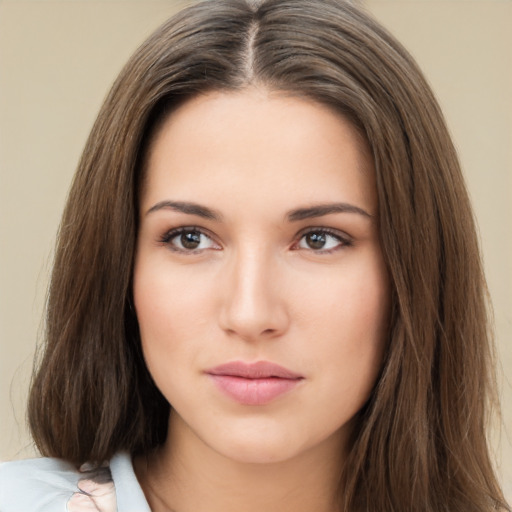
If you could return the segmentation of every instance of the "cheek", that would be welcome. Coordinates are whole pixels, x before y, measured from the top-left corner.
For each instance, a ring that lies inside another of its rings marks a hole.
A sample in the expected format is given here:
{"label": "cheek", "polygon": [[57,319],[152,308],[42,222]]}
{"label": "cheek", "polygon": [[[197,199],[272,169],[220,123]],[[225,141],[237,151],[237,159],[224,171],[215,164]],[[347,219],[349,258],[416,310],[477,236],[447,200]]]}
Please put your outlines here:
{"label": "cheek", "polygon": [[205,307],[209,292],[204,285],[199,287],[187,270],[177,269],[171,271],[163,258],[164,262],[148,260],[142,260],[135,265],[134,274],[134,301],[141,330],[157,334],[168,336],[172,331],[182,329],[185,325],[192,328],[202,321],[200,313]]}
{"label": "cheek", "polygon": [[326,375],[323,379],[324,391],[334,399],[342,396],[345,404],[355,412],[363,405],[372,390],[382,365],[388,331],[389,301],[389,285],[384,265],[379,258],[370,258],[350,266],[350,272],[340,272],[335,279],[328,281],[322,292],[318,287],[312,287],[306,295],[309,299],[303,302],[302,308],[305,312],[309,310],[309,315],[304,314],[304,319],[309,318],[309,322],[303,324],[303,328],[310,331],[308,338],[315,340],[315,348],[310,353],[316,372]]}
{"label": "cheek", "polygon": [[146,366],[157,387],[169,403],[174,403],[179,383],[187,383],[190,378],[190,369],[197,355],[194,348],[197,344],[197,338],[201,339],[201,328],[202,317],[194,314],[201,306],[196,290],[181,280],[179,275],[175,276],[169,275],[169,271],[165,272],[157,265],[135,266],[133,292],[135,309],[138,321],[143,355]]}
{"label": "cheek", "polygon": [[138,320],[144,357],[149,370],[157,384],[163,384],[171,375],[180,375],[185,366],[183,362],[192,357],[199,340],[204,339],[207,317],[206,310],[208,306],[208,290],[195,286],[186,271],[171,272],[158,262],[144,262],[135,266],[133,295],[135,308]]}
{"label": "cheek", "polygon": [[354,317],[352,337],[353,342],[350,346],[347,359],[352,361],[353,380],[361,386],[361,399],[365,402],[374,386],[381,368],[387,343],[389,311],[390,307],[388,278],[382,262],[378,260],[371,265],[368,272],[361,272],[355,279],[353,286],[356,290],[353,297],[352,306],[348,308],[349,317],[345,319],[347,323]]}
{"label": "cheek", "polygon": [[389,284],[384,264],[378,254],[371,253],[362,257],[356,256],[353,261],[348,261],[346,267],[338,271],[329,273],[324,277],[316,281],[311,280],[311,286],[303,288],[301,304],[302,317],[319,328],[343,339],[352,339],[357,347],[357,340],[361,341],[370,339],[379,340],[384,337],[389,313]]}
{"label": "cheek", "polygon": [[351,341],[347,343],[347,349],[352,356],[366,362],[368,371],[374,373],[379,370],[386,342],[386,337],[388,333],[387,327],[389,314],[389,284],[384,266],[379,257],[352,272],[347,282],[347,293],[345,298],[338,303],[341,332],[346,332]]}

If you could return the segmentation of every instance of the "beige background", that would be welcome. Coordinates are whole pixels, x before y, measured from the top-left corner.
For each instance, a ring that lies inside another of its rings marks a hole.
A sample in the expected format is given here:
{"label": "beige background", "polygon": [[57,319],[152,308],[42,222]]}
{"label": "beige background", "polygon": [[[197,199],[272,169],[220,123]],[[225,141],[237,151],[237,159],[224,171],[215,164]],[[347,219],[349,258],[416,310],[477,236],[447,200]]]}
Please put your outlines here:
{"label": "beige background", "polygon": [[[123,63],[143,39],[182,3],[176,1],[98,0],[0,0],[0,459],[22,458],[34,454],[25,426],[24,407],[36,340],[40,338],[42,310],[55,233],[70,181],[86,137],[102,100]],[[512,498],[512,97],[512,0],[366,0],[366,5],[413,53],[426,73],[444,109],[464,166],[480,229],[487,274],[495,309],[497,337],[502,370],[501,381],[504,413],[501,443],[495,442],[507,495]]]}

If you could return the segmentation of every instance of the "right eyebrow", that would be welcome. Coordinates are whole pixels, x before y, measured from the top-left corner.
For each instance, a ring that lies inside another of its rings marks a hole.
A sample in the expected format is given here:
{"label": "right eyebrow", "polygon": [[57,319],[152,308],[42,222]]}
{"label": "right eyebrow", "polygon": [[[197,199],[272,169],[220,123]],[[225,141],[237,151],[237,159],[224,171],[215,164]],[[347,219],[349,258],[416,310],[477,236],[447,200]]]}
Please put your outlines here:
{"label": "right eyebrow", "polygon": [[220,221],[222,217],[220,213],[202,205],[192,202],[188,202],[164,200],[157,203],[148,210],[145,215],[164,209],[168,209],[186,214],[195,215],[209,220]]}
{"label": "right eyebrow", "polygon": [[320,204],[304,208],[300,208],[290,211],[287,215],[288,220],[292,222],[299,221],[306,219],[325,216],[326,215],[338,213],[355,213],[371,220],[373,216],[365,210],[355,205],[347,203],[329,203],[327,204]]}

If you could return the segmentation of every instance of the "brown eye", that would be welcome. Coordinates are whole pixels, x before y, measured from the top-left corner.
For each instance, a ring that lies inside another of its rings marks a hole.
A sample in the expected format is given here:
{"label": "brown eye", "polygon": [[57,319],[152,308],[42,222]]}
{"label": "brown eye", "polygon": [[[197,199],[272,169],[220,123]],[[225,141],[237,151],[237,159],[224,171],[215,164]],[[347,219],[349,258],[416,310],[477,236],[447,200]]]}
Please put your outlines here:
{"label": "brown eye", "polygon": [[198,248],[201,242],[201,233],[195,231],[190,232],[185,232],[180,235],[180,242],[182,247],[186,249],[192,250]]}
{"label": "brown eye", "polygon": [[300,249],[306,249],[318,252],[325,252],[334,251],[342,248],[346,246],[350,246],[351,242],[348,237],[344,237],[340,234],[331,232],[331,231],[319,229],[320,230],[312,230],[302,235],[297,246]]}
{"label": "brown eye", "polygon": [[326,233],[308,233],[305,237],[305,242],[309,248],[317,250],[319,249],[323,249],[326,243]]}
{"label": "brown eye", "polygon": [[207,249],[221,249],[207,234],[198,229],[192,228],[180,228],[170,231],[160,240],[171,249],[178,252],[190,253],[197,252]]}

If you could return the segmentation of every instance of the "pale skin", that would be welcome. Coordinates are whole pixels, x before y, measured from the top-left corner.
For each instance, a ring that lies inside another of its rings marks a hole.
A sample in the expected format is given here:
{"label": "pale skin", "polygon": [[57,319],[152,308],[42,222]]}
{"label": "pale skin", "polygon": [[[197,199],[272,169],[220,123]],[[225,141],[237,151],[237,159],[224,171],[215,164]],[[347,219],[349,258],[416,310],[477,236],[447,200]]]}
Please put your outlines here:
{"label": "pale skin", "polygon": [[[377,198],[373,165],[365,142],[347,120],[323,105],[260,87],[251,87],[239,92],[212,92],[190,100],[173,112],[156,134],[146,164],[146,178],[140,200],[140,226],[134,272],[134,297],[145,360],[157,386],[172,406],[168,439],[162,448],[149,457],[135,460],[136,472],[153,511],[200,512],[283,512],[334,512],[338,477],[348,446],[354,417],[370,396],[381,367],[386,338],[389,303],[389,285],[378,237]],[[207,369],[234,361],[270,361],[301,375],[297,386],[264,404],[248,405],[229,397],[213,383]]]}

